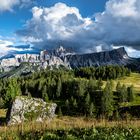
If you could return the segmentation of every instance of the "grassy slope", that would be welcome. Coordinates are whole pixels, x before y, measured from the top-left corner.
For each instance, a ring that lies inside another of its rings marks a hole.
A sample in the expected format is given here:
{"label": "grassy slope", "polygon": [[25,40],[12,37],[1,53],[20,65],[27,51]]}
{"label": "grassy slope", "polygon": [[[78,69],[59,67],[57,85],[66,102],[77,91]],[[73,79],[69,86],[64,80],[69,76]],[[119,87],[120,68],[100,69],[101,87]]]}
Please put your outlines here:
{"label": "grassy slope", "polygon": [[126,84],[124,85],[129,86],[133,85],[134,86],[135,100],[133,102],[129,103],[125,103],[124,106],[136,105],[140,105],[140,74],[138,73],[133,73],[128,77],[124,77],[116,80],[112,80],[114,81],[114,91],[116,86],[116,85],[118,82],[119,80],[121,84]]}
{"label": "grassy slope", "polygon": [[[140,74],[138,73],[130,73],[132,74],[128,77],[129,76],[122,77],[124,78],[119,78],[115,80],[111,80],[113,81],[113,90],[115,91],[116,90],[116,86],[119,81],[121,84],[121,85],[126,84],[124,85],[129,86],[133,85],[134,86],[134,90],[135,100],[133,102],[127,103],[123,103],[122,106],[131,106],[140,105]],[[104,80],[103,89],[105,86],[106,80],[105,82]]]}
{"label": "grassy slope", "polygon": [[138,73],[133,73],[128,77],[124,77],[117,80],[114,80],[116,84],[119,80],[122,84],[124,84],[130,86],[130,85],[134,85],[135,92],[140,92],[140,74]]}

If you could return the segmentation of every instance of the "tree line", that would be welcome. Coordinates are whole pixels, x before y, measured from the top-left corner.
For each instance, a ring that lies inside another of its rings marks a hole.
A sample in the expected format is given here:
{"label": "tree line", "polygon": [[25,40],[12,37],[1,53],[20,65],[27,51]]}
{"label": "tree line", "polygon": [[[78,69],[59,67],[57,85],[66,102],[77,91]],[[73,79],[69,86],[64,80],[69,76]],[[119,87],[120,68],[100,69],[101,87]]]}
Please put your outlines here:
{"label": "tree line", "polygon": [[97,79],[101,79],[105,80],[110,79],[114,79],[119,78],[125,76],[129,76],[131,72],[131,70],[123,66],[119,66],[118,65],[114,66],[108,66],[92,67],[85,67],[77,69],[74,70],[75,76],[78,77],[90,78],[91,77]]}
{"label": "tree line", "polygon": [[[97,118],[103,116],[108,118],[113,116],[115,110],[119,108],[120,104],[124,102],[130,102],[134,100],[133,86],[127,87],[118,82],[115,91],[114,89],[114,85],[111,79],[112,79],[110,72],[106,73],[108,71],[112,69],[112,72],[120,70],[120,74],[119,77],[125,76],[130,74],[130,71],[129,71],[123,67],[113,66],[106,66],[99,68],[82,68],[78,70],[62,70],[64,69],[56,70],[43,70],[39,72],[36,72],[29,76],[5,79],[0,79],[0,107],[5,108],[9,107],[16,96],[25,95],[30,97],[34,97],[41,98],[47,102],[54,102],[58,104],[57,113],[60,115],[72,115],[72,116],[76,115],[89,116]],[[89,73],[89,76],[83,76],[84,73]],[[88,71],[96,70],[95,73],[88,72]],[[103,70],[105,74],[101,74],[101,70]],[[102,79],[107,79],[106,81],[102,81]],[[94,74],[98,72],[98,77],[97,75]],[[112,78],[118,78],[118,76]],[[81,71],[85,71],[83,72],[81,73]]]}

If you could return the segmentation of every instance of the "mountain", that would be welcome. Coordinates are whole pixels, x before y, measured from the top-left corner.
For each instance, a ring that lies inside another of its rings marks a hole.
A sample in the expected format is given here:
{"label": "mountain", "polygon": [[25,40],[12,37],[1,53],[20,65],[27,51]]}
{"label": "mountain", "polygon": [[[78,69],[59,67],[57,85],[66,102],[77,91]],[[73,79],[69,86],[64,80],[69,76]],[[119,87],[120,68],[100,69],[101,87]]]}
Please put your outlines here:
{"label": "mountain", "polygon": [[109,51],[99,52],[97,53],[83,54],[68,55],[66,56],[67,60],[68,61],[71,68],[88,67],[93,66],[97,66],[114,65],[121,65],[128,66],[128,67],[133,69],[140,70],[140,59],[134,58],[129,57],[127,53],[124,48],[124,47],[116,49]]}
{"label": "mountain", "polygon": [[53,56],[62,57],[66,56],[67,55],[71,55],[75,54],[75,53],[72,48],[64,48],[63,46],[60,46],[60,47],[52,50],[48,50],[48,53]]}
{"label": "mountain", "polygon": [[40,54],[20,54],[12,56],[6,59],[6,57],[0,61],[0,78],[18,76],[31,74],[32,72],[37,71],[48,68],[51,69],[57,69],[61,67],[69,69],[71,69],[83,67],[89,67],[93,66],[98,67],[98,66],[115,65],[122,65],[127,67],[131,69],[132,70],[140,72],[140,58],[133,58],[129,57],[127,53],[123,47],[109,51],[100,52],[96,53],[82,54],[76,54],[73,52],[68,51],[61,46],[61,47],[57,49],[52,52],[45,51],[41,51]]}

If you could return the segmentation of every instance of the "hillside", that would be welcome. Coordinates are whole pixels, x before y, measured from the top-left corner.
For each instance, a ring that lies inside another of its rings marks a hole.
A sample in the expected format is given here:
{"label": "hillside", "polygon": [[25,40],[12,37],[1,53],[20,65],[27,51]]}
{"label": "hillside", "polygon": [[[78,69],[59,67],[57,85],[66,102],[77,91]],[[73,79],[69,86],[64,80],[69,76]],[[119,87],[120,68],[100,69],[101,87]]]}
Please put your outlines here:
{"label": "hillside", "polygon": [[133,85],[134,86],[135,100],[133,102],[129,103],[122,104],[125,106],[138,105],[140,105],[140,74],[138,73],[131,73],[131,74],[128,78],[128,76],[122,78],[116,79],[118,80],[113,80],[114,82],[114,88],[115,86],[116,85],[118,81],[122,84],[124,84],[128,86]]}

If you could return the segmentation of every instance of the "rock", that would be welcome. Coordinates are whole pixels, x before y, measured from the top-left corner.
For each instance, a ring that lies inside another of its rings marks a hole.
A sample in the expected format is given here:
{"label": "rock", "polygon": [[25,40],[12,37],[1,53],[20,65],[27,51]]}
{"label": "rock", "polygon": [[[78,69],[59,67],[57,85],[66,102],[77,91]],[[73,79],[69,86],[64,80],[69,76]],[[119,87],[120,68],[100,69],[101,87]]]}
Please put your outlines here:
{"label": "rock", "polygon": [[115,65],[122,65],[126,66],[130,63],[133,63],[135,59],[133,60],[130,58],[125,50],[126,49],[122,47],[122,48],[115,49],[110,51],[106,51],[94,53],[82,54],[68,55],[66,56],[67,62],[69,62],[70,67],[73,68],[85,67],[98,66]]}
{"label": "rock", "polygon": [[31,120],[42,122],[47,119],[48,120],[50,120],[54,118],[55,114],[56,106],[58,106],[54,103],[47,103],[43,101],[44,100],[38,98],[34,98],[23,96],[18,96],[13,102],[11,107],[8,109],[7,116],[7,124],[10,125],[18,124],[24,122],[33,121]]}

